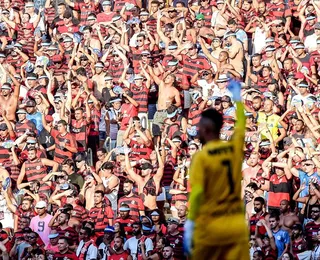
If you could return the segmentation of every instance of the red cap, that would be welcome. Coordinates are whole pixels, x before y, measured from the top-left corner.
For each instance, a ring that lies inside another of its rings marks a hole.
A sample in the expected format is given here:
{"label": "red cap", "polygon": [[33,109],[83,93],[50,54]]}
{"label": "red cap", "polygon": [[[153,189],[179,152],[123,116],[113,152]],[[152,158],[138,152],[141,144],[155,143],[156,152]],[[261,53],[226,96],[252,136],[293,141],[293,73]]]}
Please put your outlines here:
{"label": "red cap", "polygon": [[25,28],[26,29],[34,29],[33,24],[31,23],[26,23]]}
{"label": "red cap", "polygon": [[55,55],[51,57],[50,56],[50,60],[54,61],[52,62],[57,62],[62,61],[62,57],[59,55]]}
{"label": "red cap", "polygon": [[50,115],[46,115],[45,120],[48,122],[52,122],[53,121],[53,117]]}

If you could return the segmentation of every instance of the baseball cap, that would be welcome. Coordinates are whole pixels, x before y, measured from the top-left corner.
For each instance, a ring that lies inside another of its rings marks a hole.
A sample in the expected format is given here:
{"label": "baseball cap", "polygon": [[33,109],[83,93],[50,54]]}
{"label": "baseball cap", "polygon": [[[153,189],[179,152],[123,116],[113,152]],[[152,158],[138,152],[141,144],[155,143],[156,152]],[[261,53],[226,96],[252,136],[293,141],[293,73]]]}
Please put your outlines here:
{"label": "baseball cap", "polygon": [[41,201],[37,202],[37,203],[35,207],[36,208],[43,208],[47,207],[47,203],[44,201]]}
{"label": "baseball cap", "polygon": [[63,40],[63,42],[73,42],[73,39],[70,37],[65,37]]}
{"label": "baseball cap", "polygon": [[0,53],[0,58],[6,58],[6,57],[5,53],[1,52]]}
{"label": "baseball cap", "polygon": [[149,16],[149,13],[146,11],[142,11],[141,13],[140,11],[140,16]]}
{"label": "baseball cap", "polygon": [[8,84],[3,84],[1,87],[1,89],[6,89],[11,90],[12,89],[10,85]]}
{"label": "baseball cap", "polygon": [[130,211],[130,208],[128,207],[121,206],[119,209],[119,211]]}
{"label": "baseball cap", "polygon": [[152,164],[148,162],[146,162],[141,165],[141,169],[144,170],[151,169],[152,171],[153,167]]}
{"label": "baseball cap", "polygon": [[104,79],[105,81],[109,80],[113,80],[113,77],[111,76],[105,76]]}
{"label": "baseball cap", "polygon": [[170,60],[167,65],[170,66],[175,66],[180,62],[177,60]]}
{"label": "baseball cap", "polygon": [[179,45],[173,44],[168,46],[168,50],[175,50],[179,47],[177,46]]}
{"label": "baseball cap", "polygon": [[100,62],[99,62],[95,64],[95,67],[100,68],[104,68],[104,65]]}
{"label": "baseball cap", "polygon": [[167,222],[171,224],[175,224],[179,225],[179,220],[178,219],[174,217],[170,217]]}
{"label": "baseball cap", "polygon": [[169,118],[172,118],[177,114],[178,110],[176,109],[175,111],[169,114],[167,114],[168,119]]}
{"label": "baseball cap", "polygon": [[196,15],[196,20],[205,20],[205,16],[201,13],[200,13]]}
{"label": "baseball cap", "polygon": [[298,85],[299,88],[308,88],[309,86],[307,82],[305,81],[301,81]]}
{"label": "baseball cap", "polygon": [[31,100],[28,100],[26,103],[26,107],[35,107],[36,105],[35,101]]}
{"label": "baseball cap", "polygon": [[55,55],[50,58],[52,60],[50,61],[57,62],[61,62],[62,61],[62,57],[59,55]]}
{"label": "baseball cap", "polygon": [[136,76],[135,74],[134,80],[143,79],[145,78],[141,75],[139,74],[137,74]]}
{"label": "baseball cap", "polygon": [[273,46],[267,46],[265,49],[266,52],[270,51],[274,51],[276,48]]}
{"label": "baseball cap", "polygon": [[8,129],[7,125],[5,123],[1,123],[3,124],[0,124],[0,130],[2,130],[3,131]]}
{"label": "baseball cap", "polygon": [[28,144],[35,144],[38,142],[34,139],[29,139],[25,142]]}
{"label": "baseball cap", "polygon": [[150,215],[151,216],[160,216],[160,215],[157,211],[153,211]]}
{"label": "baseball cap", "polygon": [[29,2],[25,4],[25,7],[34,7],[34,3],[33,2]]}
{"label": "baseball cap", "polygon": [[108,226],[104,229],[104,233],[108,233],[108,232],[112,233],[116,232],[115,231],[113,226]]}
{"label": "baseball cap", "polygon": [[53,50],[58,50],[58,48],[56,46],[52,45],[47,48],[48,51],[52,50],[55,51]]}
{"label": "baseball cap", "polygon": [[27,114],[26,110],[22,109],[20,109],[15,113],[18,114]]}
{"label": "baseball cap", "polygon": [[316,16],[312,14],[311,14],[307,16],[306,19],[307,21],[316,19]]}
{"label": "baseball cap", "polygon": [[58,237],[59,235],[59,233],[51,233],[53,234],[49,234],[48,237],[49,239],[53,239]]}
{"label": "baseball cap", "polygon": [[110,5],[111,7],[111,1],[103,1],[102,6]]}
{"label": "baseball cap", "polygon": [[295,46],[294,45],[294,49],[305,49],[305,48],[304,44],[300,43],[298,44]]}

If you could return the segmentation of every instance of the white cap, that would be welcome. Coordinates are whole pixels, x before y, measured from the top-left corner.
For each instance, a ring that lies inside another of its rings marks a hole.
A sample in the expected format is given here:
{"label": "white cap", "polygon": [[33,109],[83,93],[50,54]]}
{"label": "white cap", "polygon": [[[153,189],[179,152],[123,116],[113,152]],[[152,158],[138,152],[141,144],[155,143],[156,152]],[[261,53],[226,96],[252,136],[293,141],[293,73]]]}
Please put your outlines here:
{"label": "white cap", "polygon": [[43,208],[47,207],[47,203],[44,201],[41,201],[37,202],[37,203],[35,207],[36,208]]}

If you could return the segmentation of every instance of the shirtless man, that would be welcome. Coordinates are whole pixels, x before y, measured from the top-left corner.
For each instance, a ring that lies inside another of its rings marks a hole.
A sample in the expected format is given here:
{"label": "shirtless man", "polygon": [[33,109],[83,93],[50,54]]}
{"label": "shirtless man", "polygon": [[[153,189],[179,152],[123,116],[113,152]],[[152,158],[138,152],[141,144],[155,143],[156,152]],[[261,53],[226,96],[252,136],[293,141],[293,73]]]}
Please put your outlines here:
{"label": "shirtless man", "polygon": [[85,26],[83,30],[84,47],[91,48],[96,53],[101,51],[101,44],[99,40],[92,37],[92,31],[93,31],[91,26]]}
{"label": "shirtless man", "polygon": [[4,83],[1,87],[0,103],[0,107],[1,111],[6,111],[7,118],[11,121],[15,121],[16,117],[16,111],[18,103],[20,89],[20,85],[18,81],[9,73],[8,74],[9,76],[12,80],[15,86],[13,91],[10,83]]}
{"label": "shirtless man", "polygon": [[156,84],[159,85],[158,101],[157,106],[157,112],[155,113],[153,121],[155,125],[159,125],[160,130],[163,125],[164,121],[167,117],[167,114],[166,109],[172,104],[173,104],[178,107],[182,106],[181,105],[181,102],[180,95],[179,91],[174,87],[176,79],[174,75],[169,71],[165,72],[163,75],[163,80],[161,80],[154,74],[152,69],[149,66],[149,72],[153,78]]}
{"label": "shirtless man", "polygon": [[210,61],[216,64],[218,74],[217,72],[216,76],[222,75],[220,74],[225,74],[229,73],[236,77],[240,78],[241,76],[241,74],[235,70],[235,67],[229,62],[230,60],[229,53],[226,51],[220,51],[218,58],[219,59],[217,59],[211,55],[210,51],[207,48],[205,44],[205,42],[201,37],[199,41],[200,42],[203,52]]}
{"label": "shirtless man", "polygon": [[162,178],[164,171],[164,165],[160,155],[158,147],[156,145],[155,150],[157,154],[159,165],[156,173],[152,176],[153,168],[152,163],[146,162],[141,165],[141,176],[135,173],[131,166],[129,159],[129,149],[125,149],[125,154],[126,170],[129,176],[137,185],[139,194],[143,196],[144,205],[145,205],[146,214],[152,210],[156,209],[157,207],[156,199],[160,188],[160,182]]}
{"label": "shirtless man", "polygon": [[298,216],[295,213],[291,212],[289,202],[288,200],[282,200],[280,203],[280,213],[281,211],[280,220],[280,225],[281,229],[285,230],[289,232],[289,234],[291,234],[293,225],[300,223]]}
{"label": "shirtless man", "polygon": [[243,46],[241,42],[237,40],[236,35],[235,33],[227,33],[225,36],[225,40],[227,44],[228,46],[229,44],[228,51],[229,55],[230,63],[235,69],[235,70],[243,76],[244,72],[243,62],[244,56],[244,51]]}
{"label": "shirtless man", "polygon": [[102,96],[102,91],[105,86],[105,72],[103,72],[104,65],[103,62],[99,61],[94,65],[95,73],[92,78],[92,80],[94,84],[94,92],[98,99],[100,99]]}
{"label": "shirtless man", "polygon": [[244,192],[244,188],[253,180],[250,179],[256,179],[257,175],[257,174],[261,168],[261,166],[259,163],[260,156],[259,155],[257,152],[252,152],[246,162],[246,164],[249,166],[242,171],[243,180],[242,183],[242,192]]}

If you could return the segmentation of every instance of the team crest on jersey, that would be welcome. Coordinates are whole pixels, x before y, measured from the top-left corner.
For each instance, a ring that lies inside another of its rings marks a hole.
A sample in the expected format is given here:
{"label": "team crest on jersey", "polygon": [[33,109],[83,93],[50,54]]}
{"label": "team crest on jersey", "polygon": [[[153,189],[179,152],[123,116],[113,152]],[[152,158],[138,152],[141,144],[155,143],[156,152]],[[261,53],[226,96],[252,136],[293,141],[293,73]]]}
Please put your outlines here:
{"label": "team crest on jersey", "polygon": [[67,237],[69,237],[70,233],[68,232],[66,232],[65,235]]}
{"label": "team crest on jersey", "polygon": [[131,204],[135,204],[135,201],[133,200],[132,199]]}
{"label": "team crest on jersey", "polygon": [[76,215],[76,211],[72,211],[71,215],[72,213],[72,216],[74,216]]}
{"label": "team crest on jersey", "polygon": [[179,244],[179,239],[176,239],[175,242],[175,244]]}
{"label": "team crest on jersey", "polygon": [[281,236],[277,236],[277,238],[276,236],[277,240],[281,240]]}
{"label": "team crest on jersey", "polygon": [[37,168],[35,169],[40,170],[41,168],[41,166],[39,165],[35,167]]}
{"label": "team crest on jersey", "polygon": [[131,227],[131,223],[128,223],[127,226],[130,227]]}

